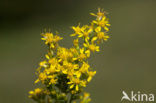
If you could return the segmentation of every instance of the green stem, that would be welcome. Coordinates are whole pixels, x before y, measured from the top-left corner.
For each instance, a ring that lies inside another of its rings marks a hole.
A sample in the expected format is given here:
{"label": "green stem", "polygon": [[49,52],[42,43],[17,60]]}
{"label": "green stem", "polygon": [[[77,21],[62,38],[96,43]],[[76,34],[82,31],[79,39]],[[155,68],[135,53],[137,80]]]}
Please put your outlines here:
{"label": "green stem", "polygon": [[68,103],[72,103],[73,97],[73,95],[71,93]]}

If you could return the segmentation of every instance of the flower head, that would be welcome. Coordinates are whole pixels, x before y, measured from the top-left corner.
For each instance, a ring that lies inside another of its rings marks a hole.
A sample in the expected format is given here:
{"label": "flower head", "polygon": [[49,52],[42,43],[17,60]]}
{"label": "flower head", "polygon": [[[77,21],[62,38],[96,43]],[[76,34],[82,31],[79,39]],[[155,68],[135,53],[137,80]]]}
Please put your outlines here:
{"label": "flower head", "polygon": [[[75,32],[70,36],[74,36],[73,45],[75,45],[70,48],[63,47],[58,44],[58,42],[63,38],[50,32],[46,32],[41,35],[44,37],[40,38],[45,41],[45,43],[48,47],[48,52],[45,56],[45,60],[41,61],[39,64],[39,68],[38,68],[36,73],[38,78],[35,82],[35,83],[39,83],[39,82],[44,86],[41,88],[37,88],[33,91],[28,92],[30,93],[29,97],[38,102],[39,103],[43,103],[47,102],[49,103],[53,103],[53,101],[59,103],[65,103],[69,102],[69,101],[73,103],[77,99],[81,99],[79,103],[88,103],[91,101],[89,93],[84,93],[81,97],[81,95],[84,91],[83,88],[86,87],[96,73],[96,71],[92,68],[91,67],[88,61],[88,58],[90,58],[92,53],[99,52],[100,50],[100,45],[98,45],[109,38],[107,34],[110,25],[104,11],[100,9],[99,8],[96,14],[92,13],[90,14],[96,17],[97,18],[89,23],[91,24],[79,26],[81,25],[80,24],[76,26],[72,26],[72,30]],[[71,95],[70,99],[69,95]]]}

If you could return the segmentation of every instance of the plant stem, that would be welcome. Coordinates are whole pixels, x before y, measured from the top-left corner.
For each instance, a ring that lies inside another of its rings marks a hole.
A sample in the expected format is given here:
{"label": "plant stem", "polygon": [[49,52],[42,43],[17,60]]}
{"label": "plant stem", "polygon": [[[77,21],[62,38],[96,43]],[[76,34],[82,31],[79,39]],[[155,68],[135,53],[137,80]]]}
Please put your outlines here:
{"label": "plant stem", "polygon": [[72,103],[73,97],[73,95],[71,93],[68,103]]}

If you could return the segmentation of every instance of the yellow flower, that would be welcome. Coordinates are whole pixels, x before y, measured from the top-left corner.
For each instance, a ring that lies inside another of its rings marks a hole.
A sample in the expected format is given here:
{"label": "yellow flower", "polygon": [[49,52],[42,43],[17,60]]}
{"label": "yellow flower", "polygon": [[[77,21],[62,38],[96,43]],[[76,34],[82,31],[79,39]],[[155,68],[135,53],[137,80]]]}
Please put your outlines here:
{"label": "yellow flower", "polygon": [[63,72],[62,73],[67,75],[67,78],[72,78],[75,74],[76,76],[76,72],[75,69],[76,71],[79,67],[79,65],[78,64],[74,64],[70,63],[67,61],[63,61],[63,66],[60,66],[61,69],[59,69]]}
{"label": "yellow flower", "polygon": [[33,94],[37,94],[41,93],[42,90],[39,88],[37,88],[33,91],[31,91],[28,93],[32,95]]}
{"label": "yellow flower", "polygon": [[83,63],[79,71],[83,73],[89,72],[88,71],[89,67],[90,67],[88,63],[84,62]]}
{"label": "yellow flower", "polygon": [[78,64],[74,64],[67,61],[63,61],[63,67],[66,68],[68,69],[66,70],[78,69],[79,65]]}
{"label": "yellow flower", "polygon": [[44,37],[40,39],[47,41],[44,43],[46,44],[51,43],[53,40],[53,33],[51,33],[47,32],[48,33],[42,34],[43,36]]}
{"label": "yellow flower", "polygon": [[83,33],[81,33],[84,28],[82,27],[81,29],[80,25],[79,23],[79,25],[75,27],[76,26],[72,26],[72,29],[76,32],[73,34],[70,35],[73,36],[74,36],[82,34]]}
{"label": "yellow flower", "polygon": [[104,32],[98,32],[97,35],[97,37],[99,41],[103,39],[105,41],[107,41],[109,37],[107,34],[106,36]]}
{"label": "yellow flower", "polygon": [[104,17],[106,12],[105,12],[99,8],[98,7],[98,11],[97,14],[91,13],[89,13],[93,16],[96,16],[98,20],[101,20],[102,17]]}
{"label": "yellow flower", "polygon": [[95,51],[99,52],[100,50],[99,51],[99,46],[95,46],[97,45],[92,43],[92,44],[87,43],[89,44],[84,43],[84,47],[88,48],[90,51],[95,52]]}
{"label": "yellow flower", "polygon": [[92,27],[90,27],[86,25],[82,27],[83,29],[82,28],[82,33],[80,33],[78,37],[86,37],[84,38],[89,39],[90,32],[91,34],[93,31]]}
{"label": "yellow flower", "polygon": [[54,36],[53,33],[45,32],[47,33],[42,34],[43,38],[40,38],[45,41],[45,44],[49,44],[51,48],[56,48],[54,47],[58,45],[56,43],[62,39],[64,39],[57,35]]}
{"label": "yellow flower", "polygon": [[58,64],[58,60],[54,57],[54,58],[49,59],[49,63],[53,65],[57,65]]}
{"label": "yellow flower", "polygon": [[40,81],[42,81],[43,84],[44,82],[47,78],[47,75],[43,72],[39,74],[39,78],[34,82],[37,83]]}
{"label": "yellow flower", "polygon": [[107,13],[105,12],[99,8],[98,11],[98,13],[97,14],[91,13],[92,16],[96,16],[97,18],[97,19],[92,21],[92,24],[95,24],[101,27],[102,27],[107,31],[109,31],[109,28],[106,26],[110,26],[109,22],[105,15]]}
{"label": "yellow flower", "polygon": [[81,98],[82,99],[80,103],[89,103],[91,101],[90,96],[90,94],[85,92]]}
{"label": "yellow flower", "polygon": [[69,49],[60,47],[59,49],[58,47],[57,56],[60,58],[59,61],[60,62],[64,60],[68,60],[72,58],[73,56],[72,51],[71,53]]}
{"label": "yellow flower", "polygon": [[95,28],[95,33],[96,31],[97,35],[96,34],[98,41],[99,44],[102,40],[107,41],[107,40],[109,37],[110,36],[106,35],[106,33],[101,31],[101,27],[99,26]]}
{"label": "yellow flower", "polygon": [[76,88],[74,89],[77,91],[79,91],[79,88],[82,87],[86,87],[86,82],[81,80],[78,78],[72,78],[70,82],[66,83],[69,84],[70,84],[70,89]]}
{"label": "yellow flower", "polygon": [[29,91],[29,98],[32,98],[36,96],[41,94],[42,93],[42,89],[41,88],[37,88],[33,91]]}
{"label": "yellow flower", "polygon": [[74,46],[77,47],[79,42],[79,39],[75,39],[73,42]]}
{"label": "yellow flower", "polygon": [[60,68],[57,67],[60,65],[55,57],[50,59],[49,58],[49,63],[50,63],[48,68],[45,69],[45,72],[48,74],[53,74],[57,72],[60,72]]}
{"label": "yellow flower", "polygon": [[94,71],[88,71],[88,76],[89,76],[87,80],[89,82],[90,82],[92,78],[96,73],[96,71],[92,72]]}
{"label": "yellow flower", "polygon": [[38,64],[42,67],[46,67],[47,62],[45,61],[43,61]]}
{"label": "yellow flower", "polygon": [[52,65],[50,65],[50,67],[46,69],[45,70],[46,73],[49,74],[54,74],[56,71],[56,66]]}
{"label": "yellow flower", "polygon": [[81,50],[80,48],[80,52],[79,59],[81,60],[86,59],[86,55],[84,53],[84,48],[82,48]]}
{"label": "yellow flower", "polygon": [[80,48],[75,47],[77,48],[70,48],[71,53],[75,56],[77,56],[79,54],[78,49]]}
{"label": "yellow flower", "polygon": [[42,90],[40,88],[36,88],[38,89],[35,89],[35,93],[37,94],[41,92]]}
{"label": "yellow flower", "polygon": [[88,59],[86,58],[90,56],[90,52],[84,50],[84,48],[79,49],[80,51],[80,53],[76,56],[78,57],[74,57],[73,60],[77,60],[82,61],[85,59]]}
{"label": "yellow flower", "polygon": [[73,70],[67,70],[66,73],[63,74],[67,74],[67,77],[68,79],[73,78],[73,77],[75,73],[75,71]]}
{"label": "yellow flower", "polygon": [[85,53],[87,56],[88,57],[90,57],[90,50],[86,50]]}
{"label": "yellow flower", "polygon": [[45,60],[39,63],[39,67],[37,70],[38,79],[34,82],[36,83],[41,82],[41,85],[42,83],[44,87],[42,88],[38,88],[33,91],[29,92],[30,96],[28,96],[37,102],[63,102],[61,103],[69,102],[68,94],[72,96],[71,97],[70,100],[75,94],[76,98],[72,99],[72,103],[73,102],[80,97],[78,101],[80,101],[80,103],[89,103],[91,100],[88,93],[84,93],[81,98],[80,96],[83,92],[83,88],[91,81],[93,77],[96,73],[96,71],[91,71],[92,69],[88,63],[88,60],[87,60],[90,56],[91,52],[99,51],[99,48],[98,43],[105,41],[110,37],[107,35],[107,31],[109,31],[108,25],[109,27],[110,25],[104,11],[100,9],[99,8],[97,14],[91,13],[91,15],[96,16],[96,19],[90,22],[89,25],[84,25],[80,26],[80,24],[76,26],[71,26],[74,31],[74,33],[70,35],[72,36],[76,36],[73,41],[73,45],[75,45],[70,48],[67,48],[59,46],[58,42],[62,39],[61,37],[50,32],[46,32],[41,35],[44,37],[40,38],[45,41],[45,43],[48,47],[48,52],[45,56]]}
{"label": "yellow flower", "polygon": [[[98,39],[97,38],[97,37],[93,37],[91,41],[91,43],[90,45],[88,40],[87,39],[83,45],[85,47],[89,50],[93,52],[97,51],[97,52],[101,51],[99,50],[99,46],[98,46],[93,42]],[[87,52],[89,53],[88,50]]]}
{"label": "yellow flower", "polygon": [[56,43],[57,42],[63,39],[63,38],[57,35],[55,35],[53,41],[54,42]]}
{"label": "yellow flower", "polygon": [[94,52],[95,51],[99,51],[99,46],[97,46],[94,44],[90,44],[88,48],[90,48],[88,49]]}
{"label": "yellow flower", "polygon": [[49,84],[56,84],[58,79],[56,79],[56,75],[51,75],[49,76],[50,80]]}
{"label": "yellow flower", "polygon": [[51,79],[49,84],[56,84],[57,81],[58,80],[53,78]]}
{"label": "yellow flower", "polygon": [[108,19],[105,17],[104,17],[100,20],[95,20],[91,23],[96,24],[101,27],[102,27],[107,31],[109,31],[109,28],[106,26],[110,26]]}

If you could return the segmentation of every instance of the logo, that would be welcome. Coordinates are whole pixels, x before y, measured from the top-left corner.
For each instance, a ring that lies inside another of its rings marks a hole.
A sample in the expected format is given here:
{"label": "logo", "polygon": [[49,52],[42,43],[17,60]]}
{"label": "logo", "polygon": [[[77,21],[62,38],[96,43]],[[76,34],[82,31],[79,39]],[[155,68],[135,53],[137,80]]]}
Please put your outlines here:
{"label": "logo", "polygon": [[128,95],[125,91],[122,91],[123,97],[122,95],[121,101],[127,100],[128,101],[136,101],[140,102],[138,101],[144,102],[142,101],[149,102],[153,102],[154,100],[154,94],[150,93],[152,94],[148,94],[142,93],[139,91],[135,93],[134,91],[130,91],[132,92]]}

